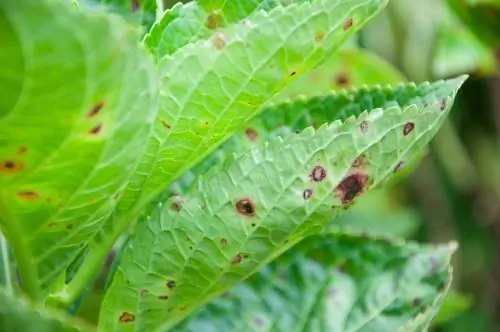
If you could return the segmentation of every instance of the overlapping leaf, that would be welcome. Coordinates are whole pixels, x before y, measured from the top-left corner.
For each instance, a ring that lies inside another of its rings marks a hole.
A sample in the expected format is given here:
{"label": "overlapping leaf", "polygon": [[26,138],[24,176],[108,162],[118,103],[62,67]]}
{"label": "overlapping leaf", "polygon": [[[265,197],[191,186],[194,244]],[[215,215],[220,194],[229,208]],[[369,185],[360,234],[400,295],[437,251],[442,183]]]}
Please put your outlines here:
{"label": "overlapping leaf", "polygon": [[148,54],[137,47],[139,34],[117,17],[95,11],[89,14],[84,8],[57,1],[6,0],[0,2],[0,33],[4,42],[0,54],[0,184],[0,224],[16,255],[24,288],[35,297],[52,284],[114,209],[119,193],[135,170],[138,158],[141,154],[156,110],[157,76]]}
{"label": "overlapping leaf", "polygon": [[[399,331],[411,327],[425,325],[439,307],[435,300],[444,294],[451,280],[449,261],[455,244],[436,247],[420,247],[414,244],[395,243],[381,239],[332,233],[327,235],[311,237],[300,244],[290,253],[203,308],[173,331],[314,331],[343,332],[366,331]],[[408,329],[405,331],[421,331],[424,329]]]}
{"label": "overlapping leaf", "polygon": [[45,309],[46,308],[36,307],[27,300],[20,296],[15,297],[8,295],[0,288],[0,330],[7,332],[13,331],[34,332],[75,332],[92,331],[95,330],[78,320],[67,317],[63,313]]}
{"label": "overlapping leaf", "polygon": [[[356,95],[355,93],[323,97],[274,108],[277,116],[263,120],[262,125],[276,126],[275,121],[298,114],[292,109],[318,111],[317,118],[328,123],[328,118],[337,108],[336,100],[344,100],[345,108],[335,116],[346,120],[322,126],[316,130],[309,128],[299,134],[272,140],[263,147],[253,149],[225,164],[222,169],[200,180],[197,190],[184,199],[175,197],[157,207],[141,224],[136,235],[131,241],[104,301],[100,318],[100,328],[109,331],[135,331],[171,328],[200,305],[216,297],[253,273],[303,238],[319,232],[332,217],[340,213],[353,202],[356,197],[380,183],[401,166],[401,161],[412,155],[430,140],[450,108],[463,77],[431,85],[424,84],[428,93],[422,96],[415,93],[423,88],[405,89],[400,98],[407,103],[398,104],[395,99],[383,109],[360,113],[365,109],[373,109],[372,100],[379,101],[392,90],[377,89]],[[356,96],[364,97],[355,104]],[[356,118],[347,116],[362,113]]]}

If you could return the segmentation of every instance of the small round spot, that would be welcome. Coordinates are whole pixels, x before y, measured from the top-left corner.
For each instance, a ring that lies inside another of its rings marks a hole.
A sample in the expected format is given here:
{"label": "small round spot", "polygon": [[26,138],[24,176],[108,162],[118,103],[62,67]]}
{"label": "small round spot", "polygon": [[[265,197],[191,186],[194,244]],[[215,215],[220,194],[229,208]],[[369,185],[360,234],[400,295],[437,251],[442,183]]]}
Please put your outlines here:
{"label": "small round spot", "polygon": [[166,295],[162,295],[158,296],[159,301],[160,300],[164,300],[162,301],[168,300],[169,297]]}
{"label": "small round spot", "polygon": [[318,43],[322,43],[324,40],[325,36],[324,32],[320,31],[318,31],[317,33],[316,31],[315,37],[315,41]]}
{"label": "small round spot", "polygon": [[349,18],[344,24],[343,26],[343,30],[346,31],[350,29],[353,25],[353,18]]}
{"label": "small round spot", "polygon": [[143,289],[142,291],[141,289],[140,296],[143,297],[149,295],[149,291],[147,289]]}
{"label": "small round spot", "polygon": [[180,212],[181,211],[184,204],[185,203],[183,198],[179,196],[175,196],[172,198],[172,202],[170,204],[170,209],[176,212]]}
{"label": "small round spot", "polygon": [[226,46],[227,42],[227,38],[223,33],[219,32],[218,32],[212,37],[211,41],[212,45],[215,49],[220,50],[224,48]]}
{"label": "small round spot", "polygon": [[39,200],[40,196],[38,193],[31,191],[21,191],[23,192],[18,192],[17,195],[19,198],[29,201]]}
{"label": "small round spot", "polygon": [[303,195],[302,195],[304,200],[308,200],[312,195],[313,194],[313,190],[311,189],[307,189],[303,191]]}
{"label": "small round spot", "polygon": [[166,286],[170,289],[172,289],[176,287],[176,282],[173,280],[169,280],[166,285],[168,285]]}
{"label": "small round spot", "polygon": [[11,174],[21,171],[23,169],[23,165],[20,163],[15,162],[10,160],[8,160],[1,163],[0,164],[0,172],[4,173]]}
{"label": "small round spot", "polygon": [[251,225],[252,227],[256,227],[256,223],[252,223]]}
{"label": "small round spot", "polygon": [[232,265],[241,263],[243,258],[241,254],[238,253],[231,261],[231,263]]}
{"label": "small round spot", "polygon": [[414,129],[415,128],[415,124],[413,122],[409,122],[404,125],[403,133],[405,137],[406,136],[410,134]]}
{"label": "small round spot", "polygon": [[252,141],[256,141],[259,135],[257,131],[253,128],[247,128],[245,131],[246,136]]}
{"label": "small round spot", "polygon": [[324,168],[324,167],[318,165],[313,168],[309,176],[313,181],[318,182],[322,181],[326,176],[326,171]]}
{"label": "small round spot", "polygon": [[206,25],[208,29],[214,30],[222,26],[223,26],[223,22],[224,20],[221,12],[217,10],[214,10],[208,14],[206,21]]}
{"label": "small round spot", "polygon": [[89,131],[90,134],[95,135],[99,133],[102,129],[102,124],[98,124]]}
{"label": "small round spot", "polygon": [[22,155],[26,153],[27,151],[27,147],[22,146],[22,147],[19,148],[18,153],[20,155]]}
{"label": "small round spot", "polygon": [[119,321],[123,323],[129,323],[134,321],[135,320],[135,316],[132,314],[128,312],[123,312],[119,318]]}
{"label": "small round spot", "polygon": [[219,243],[222,245],[227,245],[227,241],[228,243],[227,239],[223,238],[221,239],[220,239]]}
{"label": "small round spot", "polygon": [[369,128],[368,122],[366,121],[362,121],[359,126],[360,126],[360,131],[361,129],[362,133],[367,133]]}
{"label": "small round spot", "polygon": [[419,307],[421,305],[422,301],[420,298],[415,298],[412,302],[412,306],[415,307]]}
{"label": "small round spot", "polygon": [[254,216],[255,214],[255,207],[253,203],[250,199],[246,198],[244,199],[240,199],[235,205],[236,210],[241,214],[247,216]]}
{"label": "small round spot", "polygon": [[104,106],[104,102],[102,101],[100,102],[99,102],[92,107],[87,114],[88,117],[93,117],[97,115],[101,111]]}
{"label": "small round spot", "polygon": [[349,77],[347,73],[345,72],[340,72],[335,78],[335,84],[341,87],[345,87],[349,85]]}

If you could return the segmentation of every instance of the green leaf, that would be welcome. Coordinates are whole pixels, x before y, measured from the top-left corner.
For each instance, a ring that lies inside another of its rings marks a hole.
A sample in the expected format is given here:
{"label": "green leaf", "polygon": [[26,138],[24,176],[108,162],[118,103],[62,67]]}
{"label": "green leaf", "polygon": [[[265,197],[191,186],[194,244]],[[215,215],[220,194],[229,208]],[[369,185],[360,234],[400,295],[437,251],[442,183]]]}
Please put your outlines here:
{"label": "green leaf", "polygon": [[287,255],[204,307],[173,331],[327,331],[331,332],[358,331],[398,331],[429,308],[438,309],[433,299],[443,294],[451,278],[449,271],[449,261],[455,244],[434,247],[388,241],[381,239],[334,233],[323,236],[317,236],[307,239]]}
{"label": "green leaf", "polygon": [[450,291],[447,295],[444,301],[442,306],[437,315],[433,321],[432,325],[435,326],[441,325],[456,318],[458,316],[468,310],[473,304],[474,300],[471,296],[455,292],[456,291]]}
{"label": "green leaf", "polygon": [[[395,101],[385,109],[372,109],[372,100],[381,100],[385,94],[393,93],[390,88],[367,90],[359,104],[354,103],[355,92],[339,94],[346,99],[344,113],[335,114],[340,118],[346,117],[345,122],[336,121],[317,130],[308,128],[299,134],[275,139],[261,147],[256,147],[226,163],[220,170],[200,179],[197,189],[184,199],[173,197],[164,204],[159,204],[140,224],[135,236],[130,242],[111,286],[107,291],[100,315],[100,327],[106,331],[163,330],[173,326],[182,320],[198,306],[216,297],[256,271],[305,237],[320,232],[329,221],[348,207],[358,195],[384,181],[407,156],[412,155],[430,140],[445,117],[464,78],[418,86],[412,86],[400,97],[408,102],[400,107]],[[341,98],[331,95],[279,107],[275,110],[294,109],[319,110],[325,119],[336,109],[334,101]],[[361,109],[371,109],[371,113],[363,112],[357,118],[347,117]],[[424,90],[430,91],[423,99],[418,93]],[[278,117],[271,117],[269,121],[275,121]],[[125,321],[122,317],[134,317]]]}
{"label": "green leaf", "polygon": [[0,2],[0,38],[4,41],[0,55],[0,194],[0,225],[12,248],[17,259],[24,289],[33,297],[38,297],[61,278],[61,274],[83,248],[115,207],[117,196],[136,169],[138,157],[142,154],[156,109],[157,76],[148,53],[137,47],[139,33],[118,17],[56,1],[5,0]]}
{"label": "green leaf", "polygon": [[63,313],[35,306],[26,299],[18,295],[15,297],[7,295],[4,290],[0,289],[0,330],[6,332],[22,331],[25,332],[41,332],[92,331],[94,330],[79,320],[67,317]]}

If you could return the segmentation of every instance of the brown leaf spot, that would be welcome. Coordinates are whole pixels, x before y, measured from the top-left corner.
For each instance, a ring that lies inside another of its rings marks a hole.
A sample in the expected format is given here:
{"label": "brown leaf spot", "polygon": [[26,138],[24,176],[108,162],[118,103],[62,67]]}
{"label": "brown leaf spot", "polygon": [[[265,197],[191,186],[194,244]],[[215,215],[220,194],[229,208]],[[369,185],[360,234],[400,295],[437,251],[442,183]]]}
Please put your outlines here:
{"label": "brown leaf spot", "polygon": [[170,209],[176,212],[180,212],[183,206],[184,202],[184,201],[180,196],[176,196],[172,198],[172,201],[170,205]]}
{"label": "brown leaf spot", "polygon": [[10,174],[16,173],[22,170],[23,169],[23,165],[21,163],[17,163],[13,161],[9,160],[7,160],[0,164],[0,172]]}
{"label": "brown leaf spot", "polygon": [[289,74],[290,77],[292,77],[296,75],[296,71],[291,71]]}
{"label": "brown leaf spot", "polygon": [[18,154],[21,155],[25,154],[27,151],[27,147],[22,146],[22,148],[21,146],[18,150]]}
{"label": "brown leaf spot", "polygon": [[173,280],[169,280],[166,285],[168,285],[166,286],[170,289],[172,289],[176,287],[176,282]]}
{"label": "brown leaf spot", "polygon": [[225,47],[227,43],[227,39],[225,35],[223,33],[219,32],[212,37],[211,41],[212,45],[215,49],[220,50],[224,48]]}
{"label": "brown leaf spot", "polygon": [[368,133],[367,132],[369,128],[369,125],[367,121],[362,121],[359,126],[360,126],[360,130],[364,133]]}
{"label": "brown leaf spot", "polygon": [[118,192],[116,192],[113,196],[113,200],[115,200],[116,201],[119,197],[121,193],[119,190]]}
{"label": "brown leaf spot", "polygon": [[359,168],[365,166],[366,162],[366,156],[363,154],[361,154],[353,161],[352,166],[354,168]]}
{"label": "brown leaf spot", "polygon": [[206,20],[206,25],[208,29],[214,30],[222,26],[223,26],[223,17],[220,11],[216,10],[209,13]]}
{"label": "brown leaf spot", "polygon": [[254,128],[247,128],[245,131],[246,136],[252,141],[256,141],[258,137],[259,134],[258,133]]}
{"label": "brown leaf spot", "polygon": [[243,198],[245,199],[240,199],[235,205],[236,210],[241,214],[250,217],[255,215],[255,207],[252,201],[248,198]]}
{"label": "brown leaf spot", "polygon": [[143,289],[142,291],[141,289],[140,296],[143,297],[149,295],[149,291],[147,289]]}
{"label": "brown leaf spot", "polygon": [[446,100],[447,99],[443,99],[441,102],[440,106],[440,110],[443,111],[445,110],[447,105]]}
{"label": "brown leaf spot", "polygon": [[345,72],[340,72],[335,78],[335,84],[341,87],[346,87],[349,83],[349,77],[347,73]]}
{"label": "brown leaf spot", "polygon": [[326,171],[322,166],[316,165],[312,170],[309,176],[310,179],[316,182],[319,182],[323,180],[326,176]]}
{"label": "brown leaf spot", "polygon": [[315,41],[318,43],[322,43],[324,40],[325,36],[324,32],[320,31],[318,31],[317,33],[316,31],[315,37]]}
{"label": "brown leaf spot", "polygon": [[158,296],[159,301],[160,300],[164,300],[162,301],[168,300],[169,297],[166,295],[162,295]]}
{"label": "brown leaf spot", "polygon": [[368,181],[368,175],[357,172],[349,175],[344,178],[336,188],[336,192],[342,203],[346,204],[350,203],[365,190],[365,187]]}
{"label": "brown leaf spot", "polygon": [[232,265],[241,263],[243,258],[241,254],[238,253],[231,261],[231,263]]}
{"label": "brown leaf spot", "polygon": [[344,24],[343,26],[343,30],[346,31],[350,29],[353,25],[353,18],[349,18]]}
{"label": "brown leaf spot", "polygon": [[40,196],[38,193],[31,191],[21,191],[23,192],[18,192],[17,195],[19,198],[29,201],[39,200]]}
{"label": "brown leaf spot", "polygon": [[219,243],[224,246],[227,245],[227,239],[223,238],[221,239],[220,239]]}
{"label": "brown leaf spot", "polygon": [[127,312],[123,312],[121,316],[119,317],[119,321],[123,323],[129,323],[134,321],[135,320],[135,316],[132,314]]}
{"label": "brown leaf spot", "polygon": [[102,124],[98,124],[89,131],[90,134],[95,135],[99,133],[102,129]]}
{"label": "brown leaf spot", "polygon": [[160,122],[164,128],[169,129],[171,129],[171,125],[169,124],[165,121],[161,119],[160,118]]}
{"label": "brown leaf spot", "polygon": [[306,189],[303,191],[303,195],[302,195],[304,200],[308,200],[312,195],[313,194],[313,190],[311,189]]}
{"label": "brown leaf spot", "polygon": [[87,114],[88,117],[90,118],[95,116],[101,111],[104,106],[104,102],[102,101],[100,101],[91,108]]}
{"label": "brown leaf spot", "polygon": [[410,134],[414,129],[415,128],[415,124],[413,122],[409,122],[404,125],[403,133],[405,137],[406,136]]}

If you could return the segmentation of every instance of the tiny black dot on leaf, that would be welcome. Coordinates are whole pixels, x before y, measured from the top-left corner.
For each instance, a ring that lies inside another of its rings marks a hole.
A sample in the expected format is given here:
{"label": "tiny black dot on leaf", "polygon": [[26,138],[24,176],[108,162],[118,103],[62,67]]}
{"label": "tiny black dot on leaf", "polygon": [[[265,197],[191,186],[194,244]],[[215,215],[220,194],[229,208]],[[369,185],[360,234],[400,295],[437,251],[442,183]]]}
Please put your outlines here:
{"label": "tiny black dot on leaf", "polygon": [[313,181],[318,182],[322,181],[326,176],[326,171],[324,167],[317,165],[312,170],[309,176]]}
{"label": "tiny black dot on leaf", "polygon": [[127,312],[123,312],[119,318],[119,321],[123,323],[130,323],[134,321],[135,320],[135,316],[132,314]]}
{"label": "tiny black dot on leaf", "polygon": [[254,216],[255,214],[255,207],[253,203],[250,199],[246,198],[244,199],[240,199],[235,205],[236,210],[241,214],[247,216]]}
{"label": "tiny black dot on leaf", "polygon": [[169,129],[171,129],[171,125],[169,124],[165,121],[161,119],[160,118],[160,122],[164,128]]}
{"label": "tiny black dot on leaf", "polygon": [[414,129],[415,128],[415,124],[413,122],[409,122],[404,125],[403,133],[405,137],[406,136],[410,134]]}
{"label": "tiny black dot on leaf", "polygon": [[296,75],[296,71],[291,71],[289,74],[290,78],[291,77]]}
{"label": "tiny black dot on leaf", "polygon": [[441,102],[440,106],[440,110],[443,111],[446,109],[446,99],[443,99]]}
{"label": "tiny black dot on leaf", "polygon": [[251,226],[254,227],[256,226],[256,223],[252,223]]}
{"label": "tiny black dot on leaf", "polygon": [[167,287],[170,289],[172,289],[176,287],[176,282],[173,280],[169,280],[167,283]]}
{"label": "tiny black dot on leaf", "polygon": [[343,30],[346,31],[350,29],[352,27],[353,23],[353,18],[349,18],[344,24],[343,26]]}
{"label": "tiny black dot on leaf", "polygon": [[422,301],[420,298],[415,298],[412,302],[413,307],[419,307],[421,305]]}

